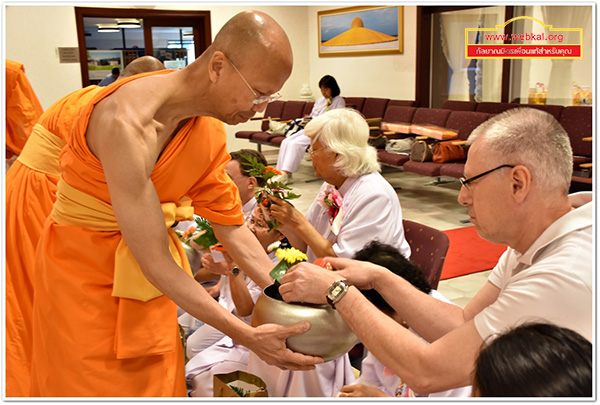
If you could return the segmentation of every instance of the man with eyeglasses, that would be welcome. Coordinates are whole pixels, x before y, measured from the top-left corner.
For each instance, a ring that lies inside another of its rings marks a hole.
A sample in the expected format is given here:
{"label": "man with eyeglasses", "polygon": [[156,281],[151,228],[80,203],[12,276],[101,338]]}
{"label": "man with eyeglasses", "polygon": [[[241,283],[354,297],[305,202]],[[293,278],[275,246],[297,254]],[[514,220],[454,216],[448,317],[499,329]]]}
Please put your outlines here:
{"label": "man with eyeglasses", "polygon": [[194,62],[182,70],[134,76],[104,87],[80,112],[76,127],[61,156],[61,174],[56,203],[38,244],[33,319],[32,395],[56,397],[186,396],[183,355],[176,315],[176,305],[206,323],[214,326],[274,365],[295,369],[311,369],[323,359],[295,353],[286,348],[285,340],[310,328],[307,321],[288,326],[268,325],[253,329],[218,304],[193,278],[179,240],[170,227],[177,221],[191,218],[193,212],[209,220],[217,237],[231,256],[260,287],[270,284],[271,261],[245,225],[238,191],[224,169],[229,160],[223,123],[234,124],[244,122],[267,106],[291,74],[293,59],[290,43],[282,27],[265,13],[248,11],[238,14],[224,25],[206,51]]}
{"label": "man with eyeglasses", "polygon": [[[407,282],[381,267],[367,263],[337,258],[325,258],[338,271],[332,272],[304,262],[294,267],[281,279],[280,292],[284,300],[325,304],[329,300],[366,347],[418,394],[427,394],[470,384],[475,361],[482,346],[506,330],[532,320],[541,320],[574,330],[591,341],[593,330],[592,268],[593,260],[592,221],[592,192],[568,195],[572,172],[572,152],[568,136],[560,125],[549,113],[523,107],[507,111],[483,123],[469,137],[470,147],[458,202],[468,208],[470,219],[480,236],[492,242],[509,246],[493,270],[488,281],[464,309],[439,302],[418,291]],[[381,313],[363,297],[357,288],[377,290],[392,306],[411,328],[431,343],[425,343]],[[340,285],[344,287],[333,290],[330,286]],[[506,387],[506,395],[511,396],[510,387]]]}

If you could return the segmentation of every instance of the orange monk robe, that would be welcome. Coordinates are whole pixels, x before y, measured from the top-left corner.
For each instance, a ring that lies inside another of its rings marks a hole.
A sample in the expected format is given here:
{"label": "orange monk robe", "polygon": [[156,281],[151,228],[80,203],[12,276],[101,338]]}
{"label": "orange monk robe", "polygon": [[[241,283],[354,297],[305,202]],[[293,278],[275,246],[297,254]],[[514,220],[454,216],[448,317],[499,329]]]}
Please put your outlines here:
{"label": "orange monk robe", "polygon": [[90,86],[68,95],[49,107],[42,115],[19,157],[6,173],[6,358],[6,396],[11,397],[29,396],[30,391],[32,314],[33,302],[33,280],[35,251],[45,222],[51,211],[56,198],[56,187],[59,177],[59,155],[78,116],[79,110],[88,103],[100,88],[96,86]]}
{"label": "orange monk robe", "polygon": [[[113,397],[150,396],[154,397],[185,396],[184,358],[176,314],[176,305],[164,295],[145,302],[112,296],[115,254],[121,235],[119,231],[95,231],[82,226],[57,224],[52,214],[46,223],[36,254],[35,295],[33,333],[32,396],[106,396]],[[226,134],[221,121],[206,117],[197,117],[189,120],[164,149],[151,174],[161,204],[176,201],[187,195],[192,199],[195,213],[217,223],[228,225],[243,225],[241,202],[235,186],[223,170],[230,158],[226,149]],[[101,164],[86,146],[85,131],[91,110],[92,106],[83,110],[78,128],[61,155],[61,174],[65,182],[84,193],[109,204],[110,198]],[[92,103],[99,101],[129,81],[125,79],[103,88]],[[182,260],[186,254],[181,250]]]}
{"label": "orange monk robe", "polygon": [[33,127],[43,112],[43,109],[25,74],[24,68],[22,64],[10,60],[6,60],[6,147],[7,159],[15,154],[19,156],[25,144]]}

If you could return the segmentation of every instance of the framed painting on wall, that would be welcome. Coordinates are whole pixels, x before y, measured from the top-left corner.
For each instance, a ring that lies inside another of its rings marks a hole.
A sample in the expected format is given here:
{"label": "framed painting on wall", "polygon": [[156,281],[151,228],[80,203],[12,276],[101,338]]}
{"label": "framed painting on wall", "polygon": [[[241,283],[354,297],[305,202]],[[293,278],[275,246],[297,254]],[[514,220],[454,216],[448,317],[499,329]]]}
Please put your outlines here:
{"label": "framed painting on wall", "polygon": [[319,57],[398,54],[403,52],[403,6],[359,6],[318,12],[318,27]]}

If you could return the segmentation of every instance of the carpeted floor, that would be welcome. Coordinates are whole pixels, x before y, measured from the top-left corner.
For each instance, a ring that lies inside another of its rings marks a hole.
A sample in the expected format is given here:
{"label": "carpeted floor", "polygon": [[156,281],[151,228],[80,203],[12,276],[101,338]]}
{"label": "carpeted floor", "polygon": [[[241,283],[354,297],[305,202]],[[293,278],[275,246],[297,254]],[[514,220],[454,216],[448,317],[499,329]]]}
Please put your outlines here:
{"label": "carpeted floor", "polygon": [[450,239],[450,246],[444,264],[440,280],[444,280],[491,269],[492,269],[497,262],[499,258],[506,249],[506,245],[499,245],[493,244],[479,237],[474,226],[470,226],[444,231]]}

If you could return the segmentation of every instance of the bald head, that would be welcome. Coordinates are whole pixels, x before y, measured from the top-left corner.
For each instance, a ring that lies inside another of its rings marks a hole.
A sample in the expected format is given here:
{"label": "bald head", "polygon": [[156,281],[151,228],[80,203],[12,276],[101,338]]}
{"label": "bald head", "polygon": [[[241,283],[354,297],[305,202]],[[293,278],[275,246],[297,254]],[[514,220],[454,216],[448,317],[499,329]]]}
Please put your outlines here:
{"label": "bald head", "polygon": [[271,63],[278,63],[291,71],[293,60],[291,44],[283,28],[271,17],[264,13],[256,11],[244,11],[231,18],[217,34],[213,43],[210,48],[211,51],[221,51],[234,60],[237,67],[241,69],[249,60],[258,58],[262,61],[267,60]]}
{"label": "bald head", "polygon": [[119,78],[124,78],[138,74],[142,73],[158,71],[166,69],[163,63],[155,57],[147,55],[136,59],[129,63],[121,73]]}

